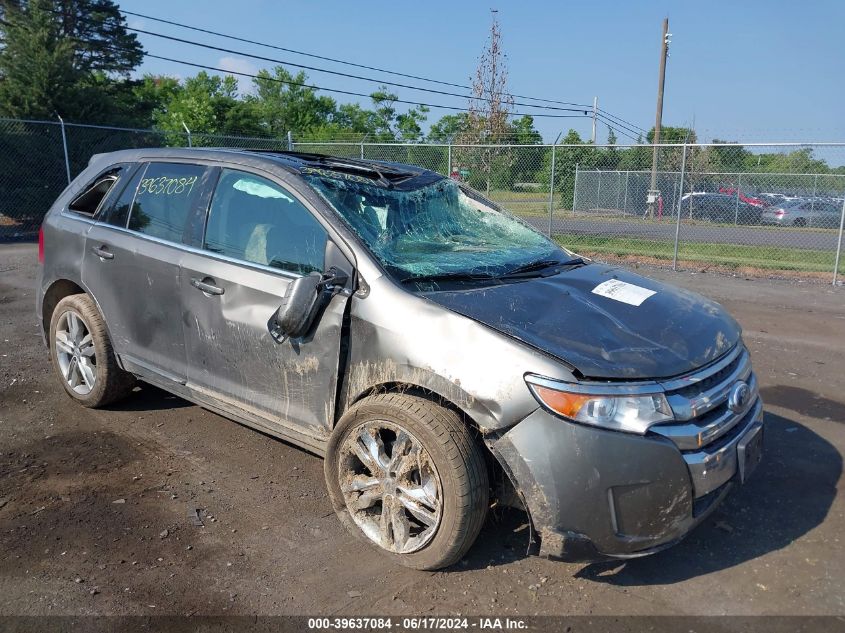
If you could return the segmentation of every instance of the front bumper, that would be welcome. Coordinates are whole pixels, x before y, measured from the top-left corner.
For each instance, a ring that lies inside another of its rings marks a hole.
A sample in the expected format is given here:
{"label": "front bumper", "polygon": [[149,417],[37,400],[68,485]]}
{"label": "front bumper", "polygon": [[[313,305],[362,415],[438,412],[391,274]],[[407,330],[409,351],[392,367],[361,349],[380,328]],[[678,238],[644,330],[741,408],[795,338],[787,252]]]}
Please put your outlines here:
{"label": "front bumper", "polygon": [[670,546],[683,538],[715,509],[739,479],[735,446],[750,428],[762,421],[762,405],[758,400],[734,437],[718,446],[711,457],[706,449],[696,453],[683,452],[668,438],[655,434],[642,436],[599,429],[565,421],[540,408],[501,436],[488,439],[488,445],[511,478],[526,506],[541,542],[540,554],[571,561],[593,561],[611,558],[630,558],[650,554]]}

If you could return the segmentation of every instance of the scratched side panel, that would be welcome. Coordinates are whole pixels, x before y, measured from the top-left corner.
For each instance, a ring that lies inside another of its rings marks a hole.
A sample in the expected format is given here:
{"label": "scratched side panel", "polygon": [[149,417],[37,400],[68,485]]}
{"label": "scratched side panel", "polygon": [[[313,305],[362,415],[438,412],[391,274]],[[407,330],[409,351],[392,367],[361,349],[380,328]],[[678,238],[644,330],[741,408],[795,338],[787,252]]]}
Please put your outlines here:
{"label": "scratched side panel", "polygon": [[472,417],[484,431],[508,428],[539,407],[522,378],[527,371],[565,380],[573,380],[571,372],[561,363],[490,328],[401,289],[383,276],[372,280],[368,297],[354,297],[350,312],[349,364],[341,394],[344,409],[369,390],[387,383],[398,382],[426,388],[448,399]]}

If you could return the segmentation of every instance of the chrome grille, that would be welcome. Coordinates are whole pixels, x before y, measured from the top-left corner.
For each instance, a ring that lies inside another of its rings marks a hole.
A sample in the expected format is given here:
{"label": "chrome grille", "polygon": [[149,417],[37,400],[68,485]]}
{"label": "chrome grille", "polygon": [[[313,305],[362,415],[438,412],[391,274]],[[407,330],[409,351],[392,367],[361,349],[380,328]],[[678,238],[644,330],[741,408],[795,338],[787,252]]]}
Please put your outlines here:
{"label": "chrome grille", "polygon": [[[748,350],[741,344],[707,367],[686,376],[661,383],[675,418],[674,422],[652,426],[649,431],[670,439],[681,451],[689,468],[697,498],[709,493],[730,479],[736,471],[736,443],[745,430],[762,418],[762,404],[759,398],[757,381],[752,369]],[[744,407],[736,412],[727,406],[730,392],[739,380],[749,385],[750,394]]]}

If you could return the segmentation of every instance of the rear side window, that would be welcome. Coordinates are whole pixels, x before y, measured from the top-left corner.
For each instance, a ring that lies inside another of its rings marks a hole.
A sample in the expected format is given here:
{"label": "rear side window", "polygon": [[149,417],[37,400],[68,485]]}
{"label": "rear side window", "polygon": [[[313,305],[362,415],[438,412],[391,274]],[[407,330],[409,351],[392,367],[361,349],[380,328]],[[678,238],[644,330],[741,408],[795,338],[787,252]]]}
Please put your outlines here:
{"label": "rear side window", "polygon": [[180,242],[190,214],[201,192],[201,179],[206,170],[205,166],[174,163],[150,163],[140,180],[131,210],[128,228],[137,232],[168,241]]}
{"label": "rear side window", "polygon": [[273,182],[257,175],[234,170],[224,169],[218,182],[209,211],[205,241],[205,249],[244,261],[302,274],[323,270],[327,232],[308,210],[287,190]]}
{"label": "rear side window", "polygon": [[115,186],[126,166],[120,166],[109,170],[99,176],[93,181],[78,195],[72,200],[68,206],[69,211],[88,216],[93,217],[101,206],[109,193]]}
{"label": "rear side window", "polygon": [[[143,176],[145,171],[144,166],[137,166],[133,166],[134,174],[123,184],[118,184],[115,189],[114,203],[106,206],[102,209],[98,217],[98,221],[111,225],[124,228],[126,227],[130,209],[134,200],[140,180]],[[129,171],[126,172],[128,177]]]}

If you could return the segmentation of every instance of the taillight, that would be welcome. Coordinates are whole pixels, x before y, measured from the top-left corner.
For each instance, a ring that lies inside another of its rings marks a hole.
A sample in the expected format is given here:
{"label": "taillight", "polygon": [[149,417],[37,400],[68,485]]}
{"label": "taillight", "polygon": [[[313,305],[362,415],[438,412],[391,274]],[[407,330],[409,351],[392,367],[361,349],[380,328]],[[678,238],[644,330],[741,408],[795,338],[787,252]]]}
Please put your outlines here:
{"label": "taillight", "polygon": [[38,259],[39,263],[44,264],[44,244],[43,227],[40,226],[38,236]]}
{"label": "taillight", "polygon": [[775,215],[779,217],[781,217],[787,214],[787,212],[786,211],[782,209],[779,209],[775,211]]}

